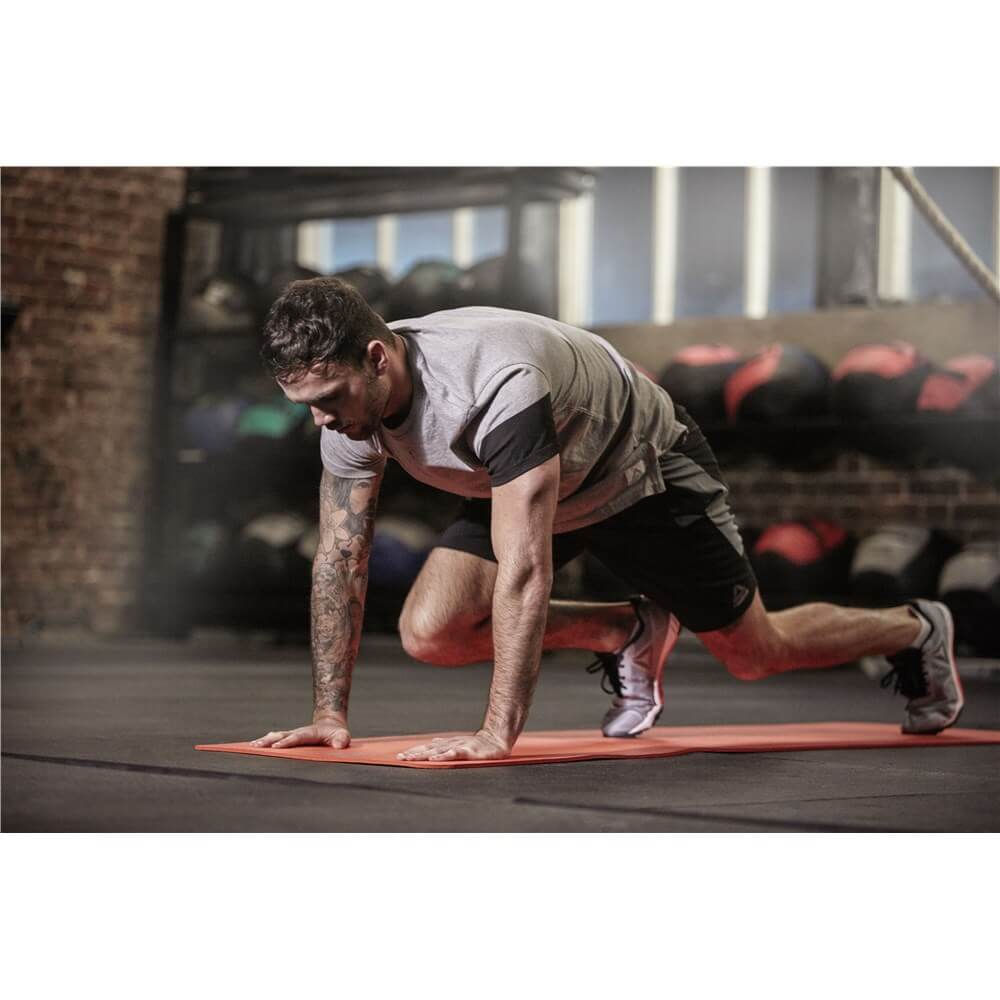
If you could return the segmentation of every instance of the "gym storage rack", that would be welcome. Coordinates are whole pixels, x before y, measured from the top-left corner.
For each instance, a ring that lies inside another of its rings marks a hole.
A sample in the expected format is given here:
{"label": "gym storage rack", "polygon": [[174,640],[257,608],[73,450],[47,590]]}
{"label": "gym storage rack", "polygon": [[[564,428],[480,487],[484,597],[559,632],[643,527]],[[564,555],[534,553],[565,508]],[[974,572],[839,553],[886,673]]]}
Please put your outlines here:
{"label": "gym storage rack", "polygon": [[[178,557],[193,521],[227,501],[227,492],[237,483],[245,500],[256,492],[284,496],[293,508],[316,503],[319,473],[318,445],[301,436],[290,444],[268,449],[259,461],[248,461],[246,455],[201,455],[184,444],[181,433],[183,404],[192,400],[209,374],[216,390],[260,370],[257,341],[259,320],[217,331],[190,332],[181,326],[184,299],[191,296],[191,258],[206,254],[198,238],[211,229],[215,273],[252,272],[259,277],[296,264],[298,223],[485,207],[506,209],[507,239],[502,268],[503,301],[516,308],[525,296],[529,266],[536,310],[540,287],[550,315],[556,315],[558,298],[559,202],[592,190],[596,172],[581,168],[387,168],[284,168],[212,167],[189,169],[184,205],[168,217],[164,251],[161,320],[155,355],[156,376],[152,438],[152,487],[146,529],[144,603],[146,628],[161,635],[184,636],[199,625],[262,629],[301,636],[308,630],[309,574],[279,585],[255,588],[253,580],[235,578],[197,586],[180,570]],[[370,589],[366,620],[392,628],[402,595],[381,595]],[[437,493],[407,480],[405,488],[417,495],[427,491],[432,508]],[[393,470],[388,467],[382,495],[393,488]]]}

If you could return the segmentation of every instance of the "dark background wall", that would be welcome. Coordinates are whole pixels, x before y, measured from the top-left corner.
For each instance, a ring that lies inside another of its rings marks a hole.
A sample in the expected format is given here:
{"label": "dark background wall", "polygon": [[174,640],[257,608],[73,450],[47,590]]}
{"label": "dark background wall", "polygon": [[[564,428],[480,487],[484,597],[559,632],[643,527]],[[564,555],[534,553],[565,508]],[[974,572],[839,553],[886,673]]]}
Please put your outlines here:
{"label": "dark background wall", "polygon": [[81,625],[103,633],[132,626],[139,588],[148,482],[153,386],[153,353],[158,317],[165,214],[181,203],[185,179],[184,169],[124,168],[6,168],[1,172],[3,297],[21,308],[2,355],[3,557],[3,627],[6,635],[16,635],[29,625]]}

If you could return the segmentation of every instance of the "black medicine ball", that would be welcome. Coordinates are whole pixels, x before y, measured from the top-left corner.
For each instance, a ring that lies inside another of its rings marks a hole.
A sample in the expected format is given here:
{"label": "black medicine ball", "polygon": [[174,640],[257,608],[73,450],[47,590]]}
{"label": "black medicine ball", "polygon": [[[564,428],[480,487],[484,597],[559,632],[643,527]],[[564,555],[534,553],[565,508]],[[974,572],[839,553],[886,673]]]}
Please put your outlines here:
{"label": "black medicine ball", "polygon": [[247,276],[236,273],[220,273],[205,280],[199,287],[195,295],[184,304],[181,311],[181,327],[185,332],[198,333],[226,333],[246,329],[252,329],[256,321],[259,290],[256,284]]}
{"label": "black medicine ball", "polygon": [[787,606],[811,600],[829,599],[846,594],[848,587],[848,572],[854,542],[844,528],[832,522],[814,518],[803,520],[782,522],[771,525],[756,539],[751,549],[750,558],[763,595],[772,605]]}
{"label": "black medicine ball", "polygon": [[455,308],[459,301],[459,283],[463,271],[450,261],[427,259],[415,263],[405,275],[394,285],[389,293],[386,308],[386,320],[395,320],[420,317],[438,311]]}
{"label": "black medicine ball", "polygon": [[952,358],[938,371],[931,372],[923,382],[917,402],[917,409],[922,412],[962,415],[979,415],[1000,414],[1000,359],[983,354],[973,353]]}
{"label": "black medicine ball", "polygon": [[293,512],[275,512],[258,516],[243,527],[238,543],[234,563],[234,589],[263,592],[288,588],[297,578],[297,544],[311,525],[300,515]]}
{"label": "black medicine ball", "polygon": [[347,269],[337,272],[332,276],[351,284],[359,292],[373,310],[384,317],[386,308],[387,300],[391,287],[391,282],[385,271],[378,267],[366,265]]}
{"label": "black medicine ball", "polygon": [[931,372],[924,381],[916,404],[919,412],[927,418],[919,428],[923,438],[923,449],[931,458],[969,469],[988,477],[996,477],[1000,472],[1000,375],[998,371],[998,357],[972,353],[950,359],[941,369]]}
{"label": "black medicine ball", "polygon": [[726,415],[730,422],[779,423],[789,419],[822,416],[828,412],[830,373],[825,364],[811,352],[793,345],[772,344],[757,352],[727,377],[724,389]]}
{"label": "black medicine ball", "polygon": [[733,347],[717,344],[688,346],[677,353],[660,373],[659,382],[675,402],[680,403],[698,423],[721,423],[725,419],[724,388],[727,377],[741,365],[741,355]]}
{"label": "black medicine ball", "polygon": [[852,595],[860,603],[878,607],[894,606],[918,597],[933,598],[936,594],[938,581],[943,565],[957,550],[958,546],[951,538],[936,530],[905,524],[891,524],[863,539],[855,551],[850,573]]}
{"label": "black medicine ball", "polygon": [[322,277],[318,271],[295,264],[287,264],[280,267],[270,275],[262,293],[261,300],[262,312],[266,313],[274,301],[279,298],[292,282],[300,280],[307,280]]}
{"label": "black medicine ball", "polygon": [[948,606],[954,618],[957,638],[960,644],[979,656],[1000,656],[1000,538],[971,543],[947,562],[942,571],[939,584],[939,596]]}
{"label": "black medicine ball", "polygon": [[833,407],[843,419],[869,419],[875,417],[892,417],[913,414],[923,382],[933,369],[929,360],[919,353],[913,345],[903,341],[858,346],[848,351],[833,370]]}

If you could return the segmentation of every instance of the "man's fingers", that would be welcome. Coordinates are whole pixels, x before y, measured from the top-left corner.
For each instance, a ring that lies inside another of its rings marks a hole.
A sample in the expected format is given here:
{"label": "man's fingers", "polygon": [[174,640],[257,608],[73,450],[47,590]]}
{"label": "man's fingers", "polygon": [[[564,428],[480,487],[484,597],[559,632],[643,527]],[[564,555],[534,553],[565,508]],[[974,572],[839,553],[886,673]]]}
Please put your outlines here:
{"label": "man's fingers", "polygon": [[251,745],[255,746],[268,747],[272,746],[277,741],[283,738],[288,732],[270,732],[263,737],[256,740],[252,741]]}
{"label": "man's fingers", "polygon": [[425,744],[409,748],[396,756],[400,759],[426,759],[426,755],[434,748],[429,744]]}

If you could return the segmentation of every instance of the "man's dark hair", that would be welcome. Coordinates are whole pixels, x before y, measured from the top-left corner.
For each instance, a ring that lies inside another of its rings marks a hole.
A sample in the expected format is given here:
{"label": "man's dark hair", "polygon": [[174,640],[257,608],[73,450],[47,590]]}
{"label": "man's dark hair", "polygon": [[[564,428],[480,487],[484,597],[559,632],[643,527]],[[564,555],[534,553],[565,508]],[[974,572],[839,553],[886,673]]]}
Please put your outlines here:
{"label": "man's dark hair", "polygon": [[384,323],[352,285],[332,276],[291,282],[270,308],[263,330],[261,358],[270,374],[284,381],[293,381],[316,366],[327,363],[344,364],[360,369],[365,358],[367,345],[375,338],[390,343],[392,335]]}

